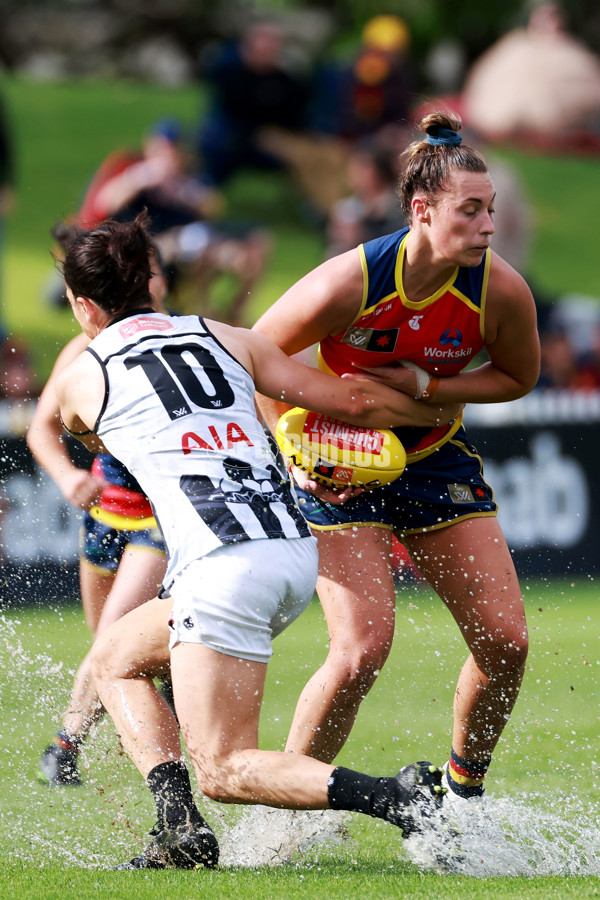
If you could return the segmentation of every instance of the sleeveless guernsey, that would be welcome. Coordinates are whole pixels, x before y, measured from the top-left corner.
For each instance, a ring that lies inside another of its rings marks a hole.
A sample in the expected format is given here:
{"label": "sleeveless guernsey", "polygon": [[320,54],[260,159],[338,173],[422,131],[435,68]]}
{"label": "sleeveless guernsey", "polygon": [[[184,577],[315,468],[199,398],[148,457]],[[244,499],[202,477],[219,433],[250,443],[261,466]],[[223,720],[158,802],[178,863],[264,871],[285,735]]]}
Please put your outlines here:
{"label": "sleeveless guernsey", "polygon": [[310,531],[293,498],[287,479],[278,467],[266,435],[255,413],[255,385],[247,370],[222,346],[198,316],[171,317],[150,311],[139,311],[114,321],[87,347],[103,368],[106,388],[104,403],[95,428],[109,452],[123,462],[149,498],[167,545],[169,562],[164,584],[168,589],[176,576],[191,562],[223,545],[257,539],[310,537]]}
{"label": "sleeveless guernsey", "polygon": [[[402,279],[405,243],[409,227],[359,246],[363,270],[363,300],[357,317],[343,333],[327,337],[320,344],[319,367],[338,376],[354,370],[353,364],[373,367],[393,364],[401,360],[411,360],[433,375],[444,377],[460,373],[484,346],[484,315],[491,254],[488,249],[477,267],[457,267],[449,280],[435,294],[421,301],[409,301],[404,291]],[[410,462],[429,453],[450,438],[460,426],[460,417],[453,423],[438,429],[404,428],[394,429],[406,447]]]}

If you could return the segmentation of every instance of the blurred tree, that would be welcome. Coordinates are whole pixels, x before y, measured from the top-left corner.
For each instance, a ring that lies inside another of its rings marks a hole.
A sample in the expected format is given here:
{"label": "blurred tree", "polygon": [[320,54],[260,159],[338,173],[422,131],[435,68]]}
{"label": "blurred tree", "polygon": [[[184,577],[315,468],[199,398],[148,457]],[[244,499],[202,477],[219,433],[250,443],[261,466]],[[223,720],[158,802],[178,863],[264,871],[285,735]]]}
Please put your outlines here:
{"label": "blurred tree", "polygon": [[[34,51],[50,53],[57,51],[80,59],[65,74],[78,74],[88,70],[121,74],[127,70],[114,61],[126,56],[138,44],[167,39],[185,57],[191,74],[196,74],[200,53],[205,45],[216,39],[235,36],[252,15],[288,14],[306,10],[318,11],[332,18],[334,31],[342,43],[357,40],[363,25],[376,13],[392,13],[404,19],[411,30],[413,54],[417,65],[422,62],[433,45],[442,40],[455,40],[462,46],[467,65],[508,29],[524,21],[526,7],[531,0],[426,0],[379,0],[374,10],[373,0],[210,0],[97,0],[0,0],[1,27],[0,32],[0,66],[19,70]],[[596,51],[600,52],[600,5],[597,0],[563,0],[570,31]],[[96,53],[100,44],[113,65],[101,67],[102,57]]]}

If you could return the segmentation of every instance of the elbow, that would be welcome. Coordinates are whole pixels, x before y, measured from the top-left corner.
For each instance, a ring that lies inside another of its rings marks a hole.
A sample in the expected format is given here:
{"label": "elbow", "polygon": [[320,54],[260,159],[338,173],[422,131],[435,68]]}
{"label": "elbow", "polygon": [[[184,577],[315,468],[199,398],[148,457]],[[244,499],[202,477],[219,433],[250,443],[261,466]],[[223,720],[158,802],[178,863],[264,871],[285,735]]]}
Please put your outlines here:
{"label": "elbow", "polygon": [[535,387],[539,378],[539,373],[537,371],[527,378],[520,380],[517,384],[513,395],[511,399],[518,399],[530,393]]}

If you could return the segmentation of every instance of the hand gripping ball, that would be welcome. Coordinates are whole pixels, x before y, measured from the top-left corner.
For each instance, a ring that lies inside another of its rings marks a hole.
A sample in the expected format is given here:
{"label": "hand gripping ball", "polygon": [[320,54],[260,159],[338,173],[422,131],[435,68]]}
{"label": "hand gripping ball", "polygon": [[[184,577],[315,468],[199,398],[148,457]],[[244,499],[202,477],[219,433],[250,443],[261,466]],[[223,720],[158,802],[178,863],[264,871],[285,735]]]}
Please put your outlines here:
{"label": "hand gripping ball", "polygon": [[309,474],[315,481],[330,487],[357,486],[369,489],[390,483],[401,475],[406,465],[406,453],[401,442],[392,431],[355,426],[321,414],[296,407],[289,410],[281,416],[277,425],[276,438],[282,453],[296,466]]}

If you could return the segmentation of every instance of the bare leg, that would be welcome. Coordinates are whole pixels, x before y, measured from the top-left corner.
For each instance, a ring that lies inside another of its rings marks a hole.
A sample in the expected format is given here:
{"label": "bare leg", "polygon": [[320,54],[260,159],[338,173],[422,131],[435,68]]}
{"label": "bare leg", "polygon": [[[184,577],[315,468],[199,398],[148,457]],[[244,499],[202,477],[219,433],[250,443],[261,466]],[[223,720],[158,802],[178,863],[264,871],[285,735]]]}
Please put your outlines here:
{"label": "bare leg", "polygon": [[152,678],[169,670],[169,637],[168,620],[172,604],[172,600],[155,598],[129,613],[98,638],[91,652],[92,673],[103,705],[112,718],[123,745],[138,769],[145,778],[154,767],[166,761],[181,759],[179,732],[176,720],[167,704],[155,687]]}
{"label": "bare leg", "polygon": [[526,621],[521,593],[511,556],[497,520],[483,517],[464,521],[443,529],[407,539],[406,544],[419,569],[446,604],[456,621],[471,652],[460,674],[455,695],[454,712],[453,748],[459,756],[474,760],[483,760],[491,756],[516,701],[521,683],[528,649]]}
{"label": "bare leg", "polygon": [[255,803],[298,809],[315,809],[328,808],[328,781],[334,767],[307,756],[258,749],[258,726],[266,669],[266,664],[241,659],[216,652],[200,644],[180,643],[172,649],[171,664],[176,706],[187,747],[193,762],[198,782],[203,792],[213,799],[229,803]]}
{"label": "bare leg", "polygon": [[[128,548],[123,555],[116,575],[104,575],[83,562],[81,570],[82,595],[88,621],[94,622],[93,631],[96,638],[130,610],[144,603],[155,596],[165,571],[166,563],[163,554],[148,549]],[[80,665],[75,677],[68,708],[63,719],[63,729],[67,734],[80,739],[84,738],[103,712],[91,675],[90,653],[88,653]]]}
{"label": "bare leg", "polygon": [[330,648],[326,661],[305,686],[297,705],[286,747],[289,752],[306,754],[331,763],[344,744],[354,723],[360,704],[372,686],[389,653],[393,638],[395,614],[395,592],[392,574],[393,539],[390,532],[375,527],[362,527],[355,529],[319,532],[320,574],[317,589],[329,628]]}

